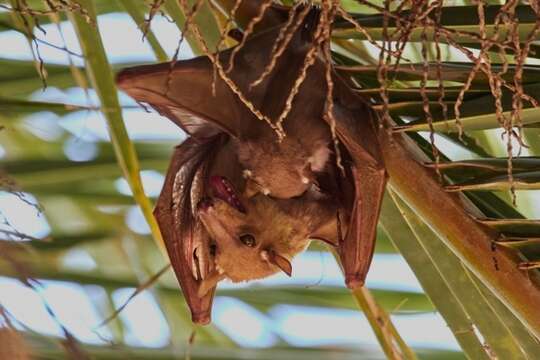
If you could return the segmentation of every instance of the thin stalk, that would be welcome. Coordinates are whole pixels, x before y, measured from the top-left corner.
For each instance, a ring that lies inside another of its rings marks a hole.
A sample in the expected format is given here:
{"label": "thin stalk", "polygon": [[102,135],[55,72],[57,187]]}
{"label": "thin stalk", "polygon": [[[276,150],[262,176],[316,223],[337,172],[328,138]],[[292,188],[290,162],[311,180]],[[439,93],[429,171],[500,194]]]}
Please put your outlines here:
{"label": "thin stalk", "polygon": [[[143,2],[140,3],[135,1],[129,0],[120,0],[121,4],[132,18],[140,30],[145,31],[144,26],[144,12],[140,6],[145,6]],[[149,27],[144,35],[144,36],[148,41],[158,61],[163,62],[168,60],[167,54],[159,42],[159,41],[153,32]]]}
{"label": "thin stalk", "polygon": [[[363,287],[351,290],[353,297],[363,312],[371,326],[377,339],[383,351],[389,359],[409,359],[413,360],[418,359],[414,353],[403,340],[395,327],[391,321],[389,316],[376,302],[373,296],[367,288]],[[337,254],[334,249],[331,249],[333,254],[341,269],[343,270]]]}
{"label": "thin stalk", "polygon": [[[138,204],[151,230],[155,242],[165,255],[165,249],[162,237],[156,221],[152,213],[152,204],[145,194],[140,176],[140,168],[134,145],[129,138],[123,121],[112,70],[107,58],[97,25],[89,24],[81,14],[69,13],[69,17],[77,33],[86,62],[88,74],[92,84],[98,95],[102,107],[107,109],[103,114],[107,121],[109,131],[118,163],[132,191],[134,198]],[[96,20],[96,13],[93,1],[89,0],[80,0],[79,4],[87,11],[92,18]]]}

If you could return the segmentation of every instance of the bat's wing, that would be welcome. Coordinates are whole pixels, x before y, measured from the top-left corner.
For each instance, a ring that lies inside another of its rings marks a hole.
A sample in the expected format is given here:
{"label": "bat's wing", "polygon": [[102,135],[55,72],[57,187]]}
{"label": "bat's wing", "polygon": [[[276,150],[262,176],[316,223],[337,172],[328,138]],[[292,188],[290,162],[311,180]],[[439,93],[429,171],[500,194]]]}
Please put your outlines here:
{"label": "bat's wing", "polygon": [[[166,63],[138,66],[125,69],[118,74],[116,81],[119,87],[137,101],[148,103],[163,115],[169,118],[189,134],[198,139],[206,139],[222,131],[236,138],[244,138],[261,131],[268,131],[268,125],[259,119],[246,106],[247,101],[269,118],[273,119],[283,108],[289,93],[298,75],[311,41],[311,30],[307,24],[317,18],[299,10],[294,13],[299,19],[302,15],[304,26],[296,26],[294,34],[264,81],[253,87],[249,86],[258,79],[272,59],[272,50],[276,41],[280,38],[281,25],[250,35],[241,47],[220,52],[218,58],[225,72],[229,66],[229,62],[234,52],[234,67],[226,75],[232,82],[227,82],[219,75],[214,76],[214,66],[208,57],[202,56],[189,60],[176,61],[173,65]],[[244,99],[240,99],[236,92],[242,93]],[[215,83],[215,96],[211,89]],[[284,43],[282,38],[278,43]]]}
{"label": "bat's wing", "polygon": [[350,167],[354,188],[354,200],[346,234],[339,246],[339,253],[344,268],[346,284],[350,288],[355,288],[363,285],[372,259],[375,245],[377,225],[387,177],[379,145],[374,111],[361,99],[356,97],[342,80],[335,75],[334,79],[335,85],[334,113],[336,134],[349,153],[352,163]]}
{"label": "bat's wing", "polygon": [[212,96],[213,67],[210,60],[204,56],[189,60],[179,61],[171,68],[171,63],[165,63],[137,66],[122,70],[117,76],[116,82],[120,88],[137,101],[147,103],[156,109],[162,115],[167,117],[189,134],[198,139],[207,139],[221,132],[236,136],[241,124],[239,120],[242,113],[238,114],[236,110],[238,106],[235,95],[219,80],[216,84],[216,96]]}
{"label": "bat's wing", "polygon": [[[177,147],[173,155],[166,177],[164,185],[155,208],[154,213],[159,225],[171,263],[191,312],[193,323],[206,324],[210,322],[211,309],[215,288],[210,289],[203,297],[198,295],[200,284],[204,278],[215,271],[213,262],[210,255],[210,238],[203,226],[193,215],[192,209],[200,194],[204,176],[204,159],[208,156],[203,149],[206,144],[200,145],[193,139],[188,139]],[[220,146],[211,142],[209,146]]]}

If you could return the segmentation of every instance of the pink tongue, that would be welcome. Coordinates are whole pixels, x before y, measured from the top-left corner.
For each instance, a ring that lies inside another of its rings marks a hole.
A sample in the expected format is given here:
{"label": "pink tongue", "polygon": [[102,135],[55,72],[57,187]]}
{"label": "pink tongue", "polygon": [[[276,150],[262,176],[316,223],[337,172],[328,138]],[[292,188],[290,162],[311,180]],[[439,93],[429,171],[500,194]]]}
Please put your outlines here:
{"label": "pink tongue", "polygon": [[215,175],[210,177],[210,184],[214,190],[216,197],[224,201],[241,212],[246,212],[244,207],[235,193],[234,189],[232,185],[225,177]]}

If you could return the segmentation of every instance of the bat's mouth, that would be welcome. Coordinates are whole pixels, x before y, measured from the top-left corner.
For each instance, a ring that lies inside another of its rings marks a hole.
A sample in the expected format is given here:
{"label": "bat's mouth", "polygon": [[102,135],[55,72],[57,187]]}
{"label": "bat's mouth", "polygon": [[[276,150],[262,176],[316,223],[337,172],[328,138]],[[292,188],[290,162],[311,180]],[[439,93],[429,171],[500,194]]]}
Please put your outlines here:
{"label": "bat's mouth", "polygon": [[211,176],[209,182],[214,194],[214,196],[224,201],[242,213],[246,212],[245,208],[239,198],[232,184],[225,177],[221,176]]}

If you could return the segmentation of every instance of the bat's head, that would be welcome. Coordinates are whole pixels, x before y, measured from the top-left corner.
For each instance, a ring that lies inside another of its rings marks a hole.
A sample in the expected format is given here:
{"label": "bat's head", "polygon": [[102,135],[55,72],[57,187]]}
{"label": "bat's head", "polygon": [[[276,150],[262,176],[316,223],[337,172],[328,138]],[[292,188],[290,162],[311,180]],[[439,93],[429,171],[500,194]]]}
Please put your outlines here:
{"label": "bat's head", "polygon": [[299,137],[287,137],[282,141],[278,143],[274,140],[270,141],[238,142],[238,158],[244,169],[244,175],[247,181],[246,190],[246,195],[250,196],[257,193],[261,193],[275,198],[286,199],[302,195],[311,187],[315,180],[316,174],[324,169],[330,154],[327,141],[317,141],[307,146],[299,141]]}
{"label": "bat's head", "polygon": [[[322,206],[320,202],[300,199],[276,200],[260,194],[247,199],[241,199],[229,181],[225,177],[213,176],[209,179],[212,196],[199,201],[198,215],[215,243],[214,259],[216,268],[221,277],[213,277],[210,282],[227,278],[235,282],[264,278],[281,270],[290,276],[292,272],[291,259],[298,253],[305,249],[309,242],[310,236],[318,227],[320,223],[326,221],[330,216],[332,206]],[[204,287],[210,289],[215,283]]]}

